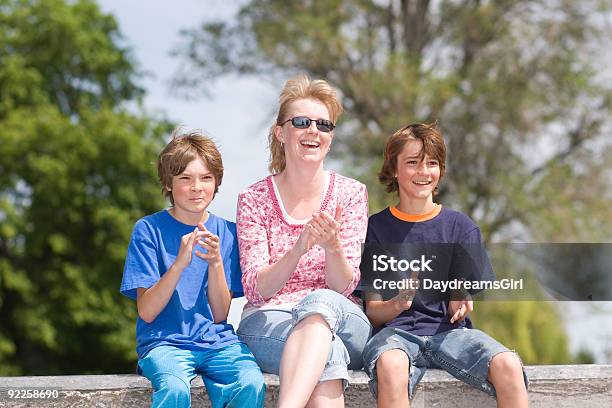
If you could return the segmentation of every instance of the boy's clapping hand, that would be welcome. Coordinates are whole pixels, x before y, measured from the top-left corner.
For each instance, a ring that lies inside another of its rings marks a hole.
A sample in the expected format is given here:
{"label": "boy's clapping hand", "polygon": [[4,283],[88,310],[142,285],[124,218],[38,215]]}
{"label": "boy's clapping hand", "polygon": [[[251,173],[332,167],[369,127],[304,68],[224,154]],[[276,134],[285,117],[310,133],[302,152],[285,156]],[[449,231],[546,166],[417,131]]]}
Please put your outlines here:
{"label": "boy's clapping hand", "polygon": [[191,262],[193,249],[198,239],[204,236],[204,231],[201,231],[197,226],[192,233],[186,234],[181,237],[181,243],[178,254],[174,263],[182,269],[186,268]]}
{"label": "boy's clapping hand", "polygon": [[199,223],[198,225],[199,233],[197,243],[203,248],[207,250],[207,252],[203,252],[196,249],[195,254],[202,259],[208,262],[210,266],[217,266],[221,264],[222,260],[220,252],[220,241],[218,236],[212,233],[206,229],[203,223]]}

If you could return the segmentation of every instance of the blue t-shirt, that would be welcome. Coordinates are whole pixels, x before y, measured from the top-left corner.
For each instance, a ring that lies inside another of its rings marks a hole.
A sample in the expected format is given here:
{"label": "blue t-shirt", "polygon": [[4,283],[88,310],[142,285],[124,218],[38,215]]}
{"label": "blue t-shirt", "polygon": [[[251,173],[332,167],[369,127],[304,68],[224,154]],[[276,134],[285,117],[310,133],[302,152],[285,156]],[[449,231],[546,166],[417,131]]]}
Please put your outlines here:
{"label": "blue t-shirt", "polygon": [[[207,296],[208,278],[208,263],[193,253],[191,264],[183,270],[174,292],[167,305],[150,324],[138,317],[136,326],[137,357],[142,358],[153,348],[162,345],[171,345],[186,349],[200,350],[221,348],[239,341],[231,326],[225,322],[214,323]],[[154,285],[171,266],[179,252],[181,237],[192,232],[195,227],[181,223],[164,210],[145,217],[136,222],[128,249],[120,292],[131,299],[136,299],[137,288],[148,288]],[[236,230],[236,224],[209,213],[208,219],[204,225],[212,233],[219,236],[225,276],[228,286],[234,297],[243,296]],[[202,252],[201,247],[195,246]]]}
{"label": "blue t-shirt", "polygon": [[[388,208],[369,217],[364,254],[361,265],[362,277],[371,273],[370,279],[383,276],[381,272],[372,272],[371,257],[365,256],[366,252],[385,250],[392,248],[404,247],[417,248],[427,254],[434,272],[419,272],[419,279],[430,276],[436,281],[451,280],[490,280],[494,279],[491,265],[483,245],[479,228],[471,219],[462,213],[444,208],[436,215],[421,221],[409,221],[400,218],[399,211],[394,209],[395,214]],[[448,302],[450,298],[450,291],[433,293],[435,291],[426,291],[422,288],[417,291],[410,309],[404,311],[382,327],[396,327],[417,335],[431,335],[461,327],[473,327],[469,318],[451,324],[448,309]],[[469,291],[473,294],[478,291]]]}

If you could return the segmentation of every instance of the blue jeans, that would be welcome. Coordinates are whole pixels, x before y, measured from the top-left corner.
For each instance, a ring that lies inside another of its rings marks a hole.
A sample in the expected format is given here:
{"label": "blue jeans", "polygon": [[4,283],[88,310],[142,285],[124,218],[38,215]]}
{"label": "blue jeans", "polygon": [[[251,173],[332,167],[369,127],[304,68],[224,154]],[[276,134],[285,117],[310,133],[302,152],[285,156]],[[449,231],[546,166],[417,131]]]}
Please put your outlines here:
{"label": "blue jeans", "polygon": [[188,350],[166,345],[154,348],[138,362],[139,371],[151,381],[154,391],[152,399],[152,407],[189,407],[191,402],[191,382],[198,372],[201,374],[213,407],[263,407],[265,392],[263,376],[252,355],[246,346],[240,342],[222,348],[203,351]]}
{"label": "blue jeans", "polygon": [[[496,393],[493,384],[488,381],[488,370],[492,358],[499,353],[511,351],[481,330],[463,328],[455,329],[430,336],[418,336],[397,328],[387,327],[372,337],[366,346],[363,355],[365,372],[370,376],[370,390],[376,399],[377,393],[377,384],[376,363],[379,357],[386,351],[399,348],[409,356],[409,377],[408,388],[409,396],[412,400],[414,390],[428,368],[437,368],[445,370],[456,378],[494,397]],[[526,389],[528,385],[528,381],[524,368],[523,373]]]}
{"label": "blue jeans", "polygon": [[344,296],[332,290],[326,289],[319,289],[304,297],[292,310],[260,309],[241,321],[237,333],[240,339],[249,346],[262,370],[267,373],[278,374],[282,353],[288,337],[292,329],[303,319],[312,315],[320,315],[325,319],[332,331],[332,344],[326,365],[319,381],[343,379],[345,388],[348,383],[348,369],[360,369],[362,364],[361,354],[371,332],[371,327],[366,316],[358,306]]}

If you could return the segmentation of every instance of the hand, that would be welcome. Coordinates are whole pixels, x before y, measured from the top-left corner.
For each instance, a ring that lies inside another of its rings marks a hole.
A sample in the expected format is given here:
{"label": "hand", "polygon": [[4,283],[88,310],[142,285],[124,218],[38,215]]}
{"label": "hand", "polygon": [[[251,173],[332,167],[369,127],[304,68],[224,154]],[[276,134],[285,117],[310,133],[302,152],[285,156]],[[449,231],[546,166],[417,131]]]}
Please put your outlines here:
{"label": "hand", "polygon": [[181,242],[178,254],[175,260],[175,263],[181,270],[185,268],[191,263],[192,257],[192,253],[197,240],[203,235],[203,231],[202,233],[197,226],[194,231],[181,237]]}
{"label": "hand", "polygon": [[418,277],[419,272],[413,272],[409,278],[412,283],[410,289],[399,289],[399,292],[393,300],[395,300],[397,309],[402,312],[403,311],[410,309],[415,295],[420,283],[419,284]]}
{"label": "hand", "polygon": [[339,252],[342,248],[340,239],[341,221],[341,208],[337,206],[333,219],[330,214],[323,212],[313,214],[312,220],[307,224],[309,229],[311,230],[311,234],[315,239],[315,243],[321,246],[326,252]]}
{"label": "hand", "polygon": [[203,223],[199,223],[198,228],[202,235],[198,238],[197,243],[203,248],[207,250],[207,252],[203,252],[196,249],[195,254],[200,258],[208,262],[209,266],[215,267],[222,264],[222,260],[220,252],[220,240],[218,236],[212,233],[206,229]]}
{"label": "hand", "polygon": [[473,305],[473,301],[470,297],[466,299],[458,300],[453,300],[449,301],[449,313],[451,316],[450,323],[460,322],[466,318],[474,309]]}
{"label": "hand", "polygon": [[410,309],[413,301],[414,295],[413,291],[401,289],[396,297],[393,298],[396,304],[396,308],[401,312]]}
{"label": "hand", "polygon": [[313,236],[312,231],[308,226],[310,224],[306,224],[302,230],[293,248],[301,256],[308,252],[316,243],[316,238]]}
{"label": "hand", "polygon": [[333,219],[328,213],[314,213],[312,218],[303,228],[294,247],[298,252],[300,256],[306,253],[316,244],[320,245],[323,249],[333,251],[341,249],[341,244],[339,238],[341,209],[337,208]]}

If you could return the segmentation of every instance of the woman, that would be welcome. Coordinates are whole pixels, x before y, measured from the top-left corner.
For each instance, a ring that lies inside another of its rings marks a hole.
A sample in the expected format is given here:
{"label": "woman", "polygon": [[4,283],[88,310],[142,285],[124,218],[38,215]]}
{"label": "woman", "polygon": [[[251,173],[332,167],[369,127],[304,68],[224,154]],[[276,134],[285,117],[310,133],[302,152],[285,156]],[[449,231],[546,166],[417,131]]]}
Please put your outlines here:
{"label": "woman", "polygon": [[271,152],[270,176],[256,183],[239,195],[237,225],[244,291],[248,300],[237,334],[251,349],[263,371],[280,375],[279,407],[326,406],[344,406],[343,392],[348,380],[348,369],[358,369],[361,365],[361,354],[370,334],[371,328],[356,299],[351,295],[359,280],[360,247],[365,237],[367,222],[367,192],[364,184],[324,169],[324,160],[332,145],[334,124],[343,111],[335,90],[325,81],[299,76],[288,81],[281,92],[279,112],[269,134],[269,145]]}

